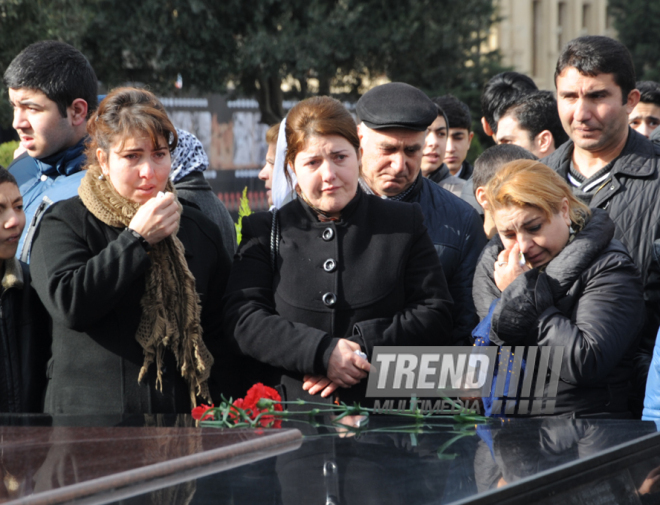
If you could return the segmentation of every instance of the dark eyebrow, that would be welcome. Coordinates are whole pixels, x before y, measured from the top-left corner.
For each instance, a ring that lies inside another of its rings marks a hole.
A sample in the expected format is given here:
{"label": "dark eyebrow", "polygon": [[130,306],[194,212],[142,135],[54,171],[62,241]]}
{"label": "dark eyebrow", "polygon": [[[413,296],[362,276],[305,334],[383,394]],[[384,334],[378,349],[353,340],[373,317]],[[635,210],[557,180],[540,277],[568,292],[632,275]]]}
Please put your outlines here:
{"label": "dark eyebrow", "polygon": [[381,141],[377,143],[377,147],[384,149],[398,149],[399,145],[398,144],[394,144],[387,141]]}
{"label": "dark eyebrow", "polygon": [[412,145],[408,145],[404,146],[404,149],[409,150],[417,150],[422,149],[422,145],[420,144],[414,144]]}
{"label": "dark eyebrow", "polygon": [[612,95],[610,91],[606,89],[601,89],[597,90],[593,90],[586,93],[584,94],[588,97],[592,98],[596,95],[602,95],[607,96]]}
{"label": "dark eyebrow", "polygon": [[347,151],[347,149],[338,149],[340,150],[332,151],[329,153],[332,155],[343,153]]}
{"label": "dark eyebrow", "polygon": [[[23,100],[18,102],[20,106],[21,105],[34,106],[41,108],[42,108],[42,105],[38,103],[31,100]],[[10,105],[11,103],[13,107],[13,103],[10,100]]]}
{"label": "dark eyebrow", "polygon": [[540,219],[542,219],[538,216],[537,216],[523,223],[523,226],[527,226],[531,224]]}
{"label": "dark eyebrow", "polygon": [[14,199],[12,203],[22,202],[23,198],[20,194],[16,199]]}

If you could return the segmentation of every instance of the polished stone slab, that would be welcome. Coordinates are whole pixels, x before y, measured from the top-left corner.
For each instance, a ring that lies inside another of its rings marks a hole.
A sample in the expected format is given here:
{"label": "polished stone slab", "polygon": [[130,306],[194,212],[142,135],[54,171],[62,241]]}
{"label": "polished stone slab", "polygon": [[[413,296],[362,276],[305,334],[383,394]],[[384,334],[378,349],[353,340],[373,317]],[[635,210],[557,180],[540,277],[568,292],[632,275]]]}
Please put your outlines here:
{"label": "polished stone slab", "polygon": [[68,502],[74,500],[78,503],[103,503],[140,494],[247,464],[299,448],[302,434],[296,429],[276,430],[222,430],[192,427],[96,427],[66,426],[42,427],[0,426],[0,466],[3,480],[0,484],[0,502],[22,504],[51,504]]}
{"label": "polished stone slab", "polygon": [[195,427],[189,416],[62,417],[58,416],[0,416],[0,502],[8,500],[7,491],[12,485],[14,503],[60,503],[67,500],[77,504],[158,505],[293,505],[316,503],[351,505],[527,504],[660,504],[660,434],[655,423],[627,420],[579,419],[492,419],[485,423],[453,417],[417,419],[396,416],[348,417],[341,420],[350,426],[338,426],[333,415],[284,420],[282,430],[237,431]]}

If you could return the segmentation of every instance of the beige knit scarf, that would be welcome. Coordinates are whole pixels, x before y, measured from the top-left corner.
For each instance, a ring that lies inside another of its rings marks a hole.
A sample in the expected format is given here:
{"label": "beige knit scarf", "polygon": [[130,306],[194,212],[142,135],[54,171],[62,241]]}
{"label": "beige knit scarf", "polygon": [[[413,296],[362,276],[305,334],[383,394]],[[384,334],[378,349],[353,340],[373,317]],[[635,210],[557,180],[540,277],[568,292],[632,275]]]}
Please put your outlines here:
{"label": "beige knit scarf", "polygon": [[[211,403],[207,380],[214,360],[202,339],[202,329],[200,323],[201,305],[195,286],[195,280],[187,265],[184,254],[184,248],[176,233],[154,245],[150,252],[151,264],[147,274],[144,293],[141,300],[142,315],[135,337],[144,352],[144,360],[137,382],[142,381],[151,363],[156,362],[157,372],[157,388],[162,392],[162,369],[164,352],[168,349],[173,352],[182,375],[190,386],[191,403],[194,408],[197,404],[196,396],[200,396]],[[82,181],[78,192],[86,208],[97,218],[111,227],[122,228],[128,226],[140,205],[119,195],[109,180],[101,177],[101,167],[91,166]],[[169,180],[165,191],[176,192]]]}

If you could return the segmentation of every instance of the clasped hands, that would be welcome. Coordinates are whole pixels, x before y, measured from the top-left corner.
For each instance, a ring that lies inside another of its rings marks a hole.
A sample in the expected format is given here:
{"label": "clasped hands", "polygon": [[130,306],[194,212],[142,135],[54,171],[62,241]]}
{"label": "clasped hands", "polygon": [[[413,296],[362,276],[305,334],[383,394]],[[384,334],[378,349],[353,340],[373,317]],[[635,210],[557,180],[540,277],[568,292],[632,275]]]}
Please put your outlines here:
{"label": "clasped hands", "polygon": [[327,397],[333,393],[338,387],[349,388],[355,385],[367,376],[371,366],[368,361],[353,352],[361,350],[359,344],[346,339],[340,339],[332,352],[328,363],[327,376],[315,375],[305,375],[303,379],[303,390],[308,391],[312,395],[320,393],[323,398]]}

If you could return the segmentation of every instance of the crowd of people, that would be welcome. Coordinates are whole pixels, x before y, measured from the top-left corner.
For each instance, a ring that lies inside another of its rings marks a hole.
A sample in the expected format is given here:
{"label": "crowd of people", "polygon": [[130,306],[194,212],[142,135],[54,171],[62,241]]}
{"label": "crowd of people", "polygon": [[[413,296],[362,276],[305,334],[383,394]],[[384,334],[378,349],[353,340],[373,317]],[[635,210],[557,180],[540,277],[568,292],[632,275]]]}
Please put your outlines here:
{"label": "crowd of people", "polygon": [[525,75],[509,71],[493,77],[483,89],[481,126],[496,141],[472,165],[465,160],[474,134],[469,107],[452,95],[430,98],[416,87],[396,82],[373,87],[356,102],[357,121],[340,102],[327,96],[304,99],[267,132],[266,164],[259,174],[267,189],[271,211],[244,217],[238,245],[230,215],[202,176],[209,162],[198,139],[173,125],[160,101],[147,90],[129,87],[114,89],[97,104],[97,78],[87,59],[72,46],[51,40],[32,44],[16,56],[3,75],[22,148],[9,168],[0,170],[0,265],[2,269],[0,412],[42,412],[58,414],[186,413],[198,404],[240,397],[257,381],[279,388],[282,398],[369,403],[365,387],[374,346],[530,346],[563,348],[555,416],[628,418],[660,416],[660,348],[654,349],[660,318],[660,147],[654,140],[660,120],[660,84],[636,81],[631,55],[621,43],[606,37],[584,36],[569,42],[560,53],[555,75],[556,92],[541,90]]}

